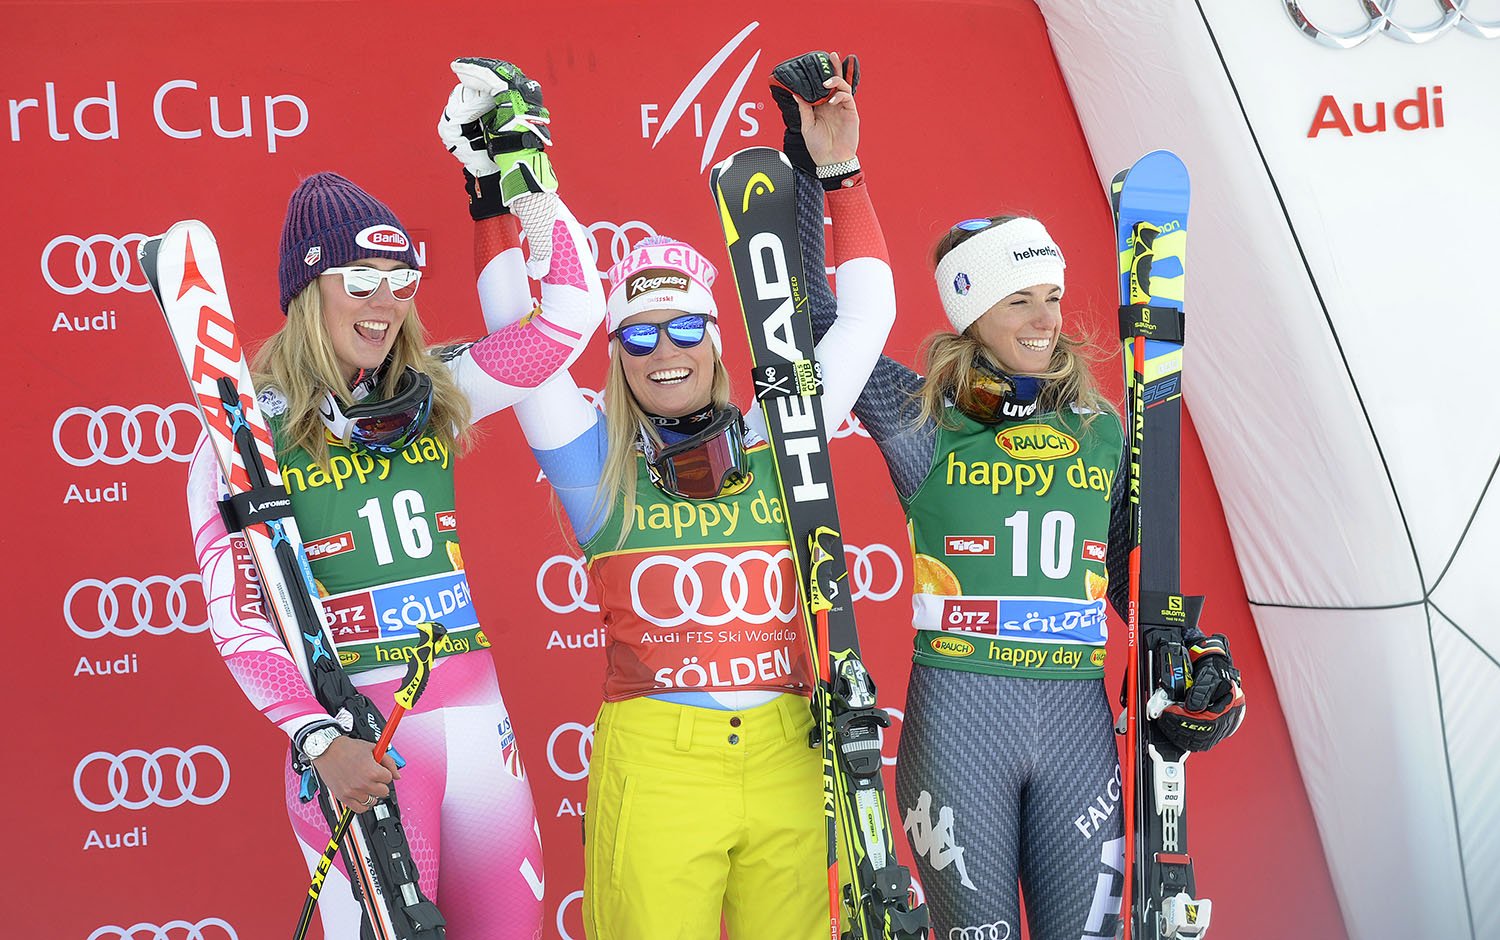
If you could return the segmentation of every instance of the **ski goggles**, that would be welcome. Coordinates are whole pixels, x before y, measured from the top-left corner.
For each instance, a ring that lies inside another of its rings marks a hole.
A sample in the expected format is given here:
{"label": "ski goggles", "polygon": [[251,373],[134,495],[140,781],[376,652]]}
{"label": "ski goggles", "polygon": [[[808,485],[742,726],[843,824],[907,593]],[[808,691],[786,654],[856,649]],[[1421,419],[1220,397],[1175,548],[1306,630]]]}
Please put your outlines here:
{"label": "ski goggles", "polygon": [[1002,223],[990,218],[973,218],[958,222],[952,226],[952,231],[959,231],[972,232],[981,231],[995,225]]}
{"label": "ski goggles", "polygon": [[364,266],[329,267],[321,273],[325,275],[337,274],[342,277],[344,289],[348,296],[355,299],[368,299],[378,291],[382,281],[387,283],[393,297],[398,300],[410,300],[415,296],[423,272],[415,268],[398,268],[387,271]]}
{"label": "ski goggles", "polygon": [[651,354],[657,347],[660,335],[665,332],[675,346],[682,348],[691,348],[700,344],[707,334],[709,324],[717,321],[713,317],[695,314],[684,314],[660,323],[634,323],[616,329],[611,335],[617,339],[626,352],[632,356],[639,357]]}
{"label": "ski goggles", "polygon": [[647,455],[647,464],[653,482],[666,493],[683,498],[700,500],[716,498],[745,479],[744,432],[740,415],[734,407],[720,410],[708,427],[692,437]]}
{"label": "ski goggles", "polygon": [[982,359],[976,358],[974,365],[974,378],[959,407],[964,414],[982,424],[993,425],[1026,417],[1035,412],[1043,381],[1034,376],[1009,376],[995,369]]}
{"label": "ski goggles", "polygon": [[374,401],[367,398],[347,408],[343,407],[332,393],[327,394],[323,411],[330,432],[347,446],[383,453],[393,453],[401,451],[421,437],[431,414],[433,393],[431,379],[426,375],[407,366],[398,382],[394,393],[390,398]]}

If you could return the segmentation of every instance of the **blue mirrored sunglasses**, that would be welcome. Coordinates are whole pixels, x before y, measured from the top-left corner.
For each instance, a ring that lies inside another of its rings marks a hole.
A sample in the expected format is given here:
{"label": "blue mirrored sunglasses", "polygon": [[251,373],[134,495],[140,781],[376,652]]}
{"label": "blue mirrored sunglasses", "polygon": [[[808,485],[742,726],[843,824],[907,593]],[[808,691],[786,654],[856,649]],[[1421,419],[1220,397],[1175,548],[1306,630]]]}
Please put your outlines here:
{"label": "blue mirrored sunglasses", "polygon": [[627,353],[633,356],[647,356],[656,349],[661,333],[665,332],[674,344],[681,348],[691,348],[701,343],[705,337],[708,323],[717,321],[712,317],[688,314],[675,317],[660,323],[634,323],[618,328],[611,335],[618,339]]}

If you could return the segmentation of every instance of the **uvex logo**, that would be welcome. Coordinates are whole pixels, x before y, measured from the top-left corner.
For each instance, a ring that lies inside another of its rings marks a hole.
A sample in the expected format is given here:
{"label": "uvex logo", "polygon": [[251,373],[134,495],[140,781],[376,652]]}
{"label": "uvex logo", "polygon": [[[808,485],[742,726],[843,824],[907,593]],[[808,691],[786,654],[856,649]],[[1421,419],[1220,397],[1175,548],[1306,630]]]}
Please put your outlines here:
{"label": "uvex logo", "polygon": [[[1326,95],[1321,98],[1307,134],[1308,138],[1315,138],[1325,131],[1337,131],[1341,136],[1350,137],[1356,132],[1363,134],[1387,132],[1388,103],[1379,100],[1368,105],[1362,102],[1353,102],[1347,113],[1333,95]],[[1401,100],[1389,106],[1389,115],[1396,128],[1405,131],[1444,127],[1442,85],[1435,85],[1430,89],[1420,86],[1413,97]]]}
{"label": "uvex logo", "polygon": [[987,536],[945,536],[945,555],[993,556],[995,552],[995,543],[993,537]]}
{"label": "uvex logo", "polygon": [[633,275],[626,282],[626,302],[633,300],[642,293],[660,290],[669,290],[685,292],[689,289],[689,278],[682,273],[663,268],[650,268]]}
{"label": "uvex logo", "polygon": [[[671,106],[665,118],[656,117],[661,107],[656,103],[644,103],[640,106],[642,139],[652,138],[652,150],[665,138],[688,112],[692,113],[694,136],[704,141],[699,171],[706,168],[713,160],[721,138],[732,116],[738,118],[737,134],[743,138],[751,138],[759,132],[760,124],[754,113],[764,107],[763,102],[740,101],[740,97],[747,82],[755,71],[761,52],[756,49],[737,76],[719,104],[706,133],[703,121],[703,104],[697,100],[699,94],[717,75],[721,67],[758,26],[758,22],[751,22],[716,52],[688,83]],[[652,127],[659,122],[660,126],[652,137]]]}
{"label": "uvex logo", "polygon": [[405,233],[391,225],[377,225],[365,228],[356,235],[355,240],[358,246],[379,250],[394,251],[406,251],[411,245]]}

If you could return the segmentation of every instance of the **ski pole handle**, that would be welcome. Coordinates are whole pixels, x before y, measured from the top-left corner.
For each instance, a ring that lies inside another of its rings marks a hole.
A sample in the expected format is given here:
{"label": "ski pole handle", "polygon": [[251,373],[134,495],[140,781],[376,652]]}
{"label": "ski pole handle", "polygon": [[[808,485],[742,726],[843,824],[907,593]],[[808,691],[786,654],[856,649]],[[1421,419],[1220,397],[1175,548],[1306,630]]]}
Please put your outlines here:
{"label": "ski pole handle", "polygon": [[[401,688],[395,693],[395,704],[371,755],[377,763],[386,754],[395,731],[405,713],[413,707],[424,691],[431,672],[432,661],[438,649],[445,647],[448,642],[445,628],[440,623],[424,622],[416,625],[422,639],[409,658],[407,672]],[[313,876],[293,940],[305,940],[327,874],[354,817],[353,809],[344,806]]]}
{"label": "ski pole handle", "polygon": [[385,755],[396,728],[405,712],[413,707],[424,691],[430,675],[432,662],[438,650],[446,648],[448,642],[446,630],[439,622],[424,622],[416,625],[422,639],[408,660],[407,672],[402,685],[394,695],[395,706],[374,748],[373,757],[377,762]]}

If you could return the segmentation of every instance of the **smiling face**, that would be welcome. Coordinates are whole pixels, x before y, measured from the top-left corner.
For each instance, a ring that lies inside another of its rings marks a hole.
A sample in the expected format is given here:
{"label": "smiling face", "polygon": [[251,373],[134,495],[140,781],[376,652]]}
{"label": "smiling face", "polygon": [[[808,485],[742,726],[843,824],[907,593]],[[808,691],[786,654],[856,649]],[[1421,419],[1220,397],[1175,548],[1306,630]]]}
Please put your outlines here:
{"label": "smiling face", "polygon": [[1015,292],[1003,298],[977,319],[968,330],[969,334],[984,346],[996,365],[1013,374],[1039,374],[1048,370],[1062,325],[1060,302],[1063,290],[1055,285],[1043,284]]}
{"label": "smiling face", "polygon": [[[413,300],[397,300],[391,293],[389,282],[384,281],[371,297],[363,299],[351,298],[345,290],[342,277],[337,274],[324,274],[317,278],[324,327],[329,337],[342,374],[347,381],[353,380],[360,370],[374,370],[383,363],[394,344],[398,331],[413,307]],[[388,258],[365,258],[349,262],[349,267],[359,266],[386,270],[407,267],[403,262]]]}
{"label": "smiling face", "polygon": [[[685,348],[675,344],[663,331],[658,337],[656,348],[646,356],[634,356],[624,351],[618,339],[612,340],[612,355],[618,356],[628,385],[640,407],[648,413],[662,417],[681,417],[710,404],[714,370],[714,353],[711,340],[706,333],[704,339],[694,346]],[[657,309],[630,316],[621,325],[640,323],[663,323],[683,313],[679,310]]]}

